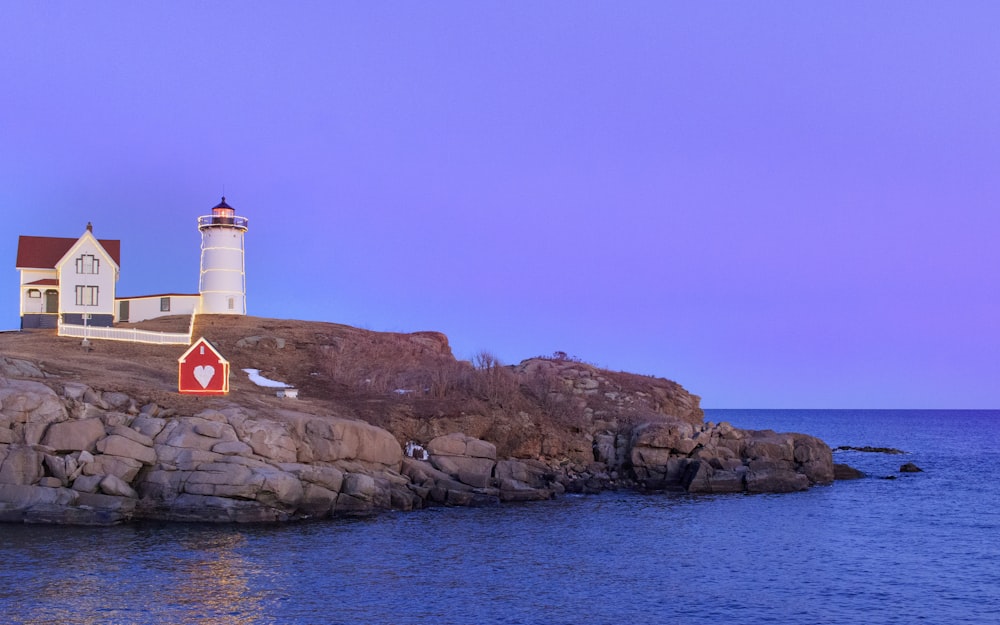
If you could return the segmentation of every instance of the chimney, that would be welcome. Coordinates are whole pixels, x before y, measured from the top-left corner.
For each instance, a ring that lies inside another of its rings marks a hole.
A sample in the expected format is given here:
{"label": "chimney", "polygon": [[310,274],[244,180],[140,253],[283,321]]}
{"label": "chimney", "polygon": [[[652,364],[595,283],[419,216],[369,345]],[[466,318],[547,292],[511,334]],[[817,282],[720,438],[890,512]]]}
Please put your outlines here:
{"label": "chimney", "polygon": [[86,228],[87,231],[92,233],[93,231],[93,227],[91,222],[88,222]]}

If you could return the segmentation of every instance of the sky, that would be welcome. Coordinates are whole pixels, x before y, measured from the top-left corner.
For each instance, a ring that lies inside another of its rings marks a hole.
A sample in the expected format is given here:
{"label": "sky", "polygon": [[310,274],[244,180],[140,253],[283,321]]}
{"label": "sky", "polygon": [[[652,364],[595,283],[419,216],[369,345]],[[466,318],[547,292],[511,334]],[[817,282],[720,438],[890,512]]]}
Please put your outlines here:
{"label": "sky", "polygon": [[382,2],[101,2],[0,3],[0,256],[8,265],[0,290],[0,329],[18,328],[18,275],[14,266],[18,235],[78,237],[92,221],[96,237],[122,240],[120,295],[197,291],[200,239],[196,221],[224,196],[250,224],[245,243],[249,315],[335,322],[383,331],[441,330],[460,359],[487,349],[507,364],[560,350],[598,366],[675,379],[711,408],[1000,408],[1000,36],[1000,5],[992,2]]}

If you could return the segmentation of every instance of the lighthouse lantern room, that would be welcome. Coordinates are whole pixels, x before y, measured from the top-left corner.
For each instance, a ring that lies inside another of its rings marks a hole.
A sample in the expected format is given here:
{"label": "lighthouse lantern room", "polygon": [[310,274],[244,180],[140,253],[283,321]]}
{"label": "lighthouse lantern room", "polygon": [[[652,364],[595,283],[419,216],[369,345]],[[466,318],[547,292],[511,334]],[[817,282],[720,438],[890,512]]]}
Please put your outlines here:
{"label": "lighthouse lantern room", "polygon": [[227,204],[223,195],[221,203],[212,208],[212,215],[199,217],[198,223],[202,238],[200,284],[201,314],[246,314],[246,297],[244,251],[244,235],[248,228],[248,218],[235,215],[235,209]]}

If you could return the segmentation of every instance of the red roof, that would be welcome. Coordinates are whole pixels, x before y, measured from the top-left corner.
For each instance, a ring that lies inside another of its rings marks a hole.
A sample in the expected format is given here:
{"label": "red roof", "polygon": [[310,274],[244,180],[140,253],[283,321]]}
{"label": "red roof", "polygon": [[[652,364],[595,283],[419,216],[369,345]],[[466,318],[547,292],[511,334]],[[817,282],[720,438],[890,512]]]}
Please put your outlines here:
{"label": "red roof", "polygon": [[[80,238],[45,237],[25,236],[19,236],[16,265],[17,268],[31,268],[48,269],[55,268],[56,264]],[[99,240],[100,244],[112,258],[116,264],[120,266],[120,240]]]}
{"label": "red roof", "polygon": [[31,282],[26,285],[33,286],[59,286],[59,279],[49,279],[42,279]]}

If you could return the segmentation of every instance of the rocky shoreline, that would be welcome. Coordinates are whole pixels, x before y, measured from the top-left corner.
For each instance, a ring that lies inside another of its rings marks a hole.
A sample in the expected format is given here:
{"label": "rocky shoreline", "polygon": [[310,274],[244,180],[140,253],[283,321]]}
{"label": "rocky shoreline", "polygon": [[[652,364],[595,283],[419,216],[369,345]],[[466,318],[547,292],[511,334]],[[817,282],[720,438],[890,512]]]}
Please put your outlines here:
{"label": "rocky shoreline", "polygon": [[49,381],[31,362],[6,359],[6,375],[0,378],[0,522],[107,525],[142,519],[211,522],[266,522],[365,514],[386,510],[411,510],[435,505],[474,506],[547,499],[566,492],[591,493],[614,488],[685,491],[689,493],[790,492],[833,481],[832,450],[810,435],[738,430],[725,423],[694,425],[678,419],[639,424],[627,432],[598,434],[593,441],[593,461],[581,462],[498,457],[495,444],[458,432],[437,436],[423,444],[427,459],[407,456],[391,432],[358,420],[315,416],[284,410],[278,419],[237,404],[186,416],[150,403],[142,406],[121,392],[101,392],[79,382]]}

